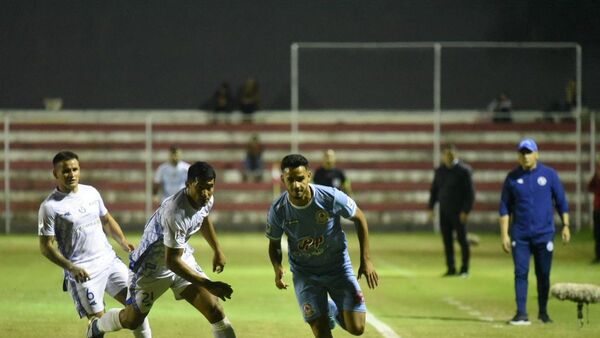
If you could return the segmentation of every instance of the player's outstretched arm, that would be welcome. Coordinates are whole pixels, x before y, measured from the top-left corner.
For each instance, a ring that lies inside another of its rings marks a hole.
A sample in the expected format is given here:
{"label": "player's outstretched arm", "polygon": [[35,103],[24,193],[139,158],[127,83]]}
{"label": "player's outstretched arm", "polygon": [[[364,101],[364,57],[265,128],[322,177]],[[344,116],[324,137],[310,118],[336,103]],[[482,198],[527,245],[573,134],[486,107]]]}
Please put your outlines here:
{"label": "player's outstretched arm", "polygon": [[226,263],[226,259],[220,247],[214,227],[208,216],[204,218],[202,226],[200,231],[207,242],[212,249],[214,253],[213,260],[213,272],[221,273],[223,270]]}
{"label": "player's outstretched arm", "polygon": [[65,270],[69,271],[70,273],[77,282],[84,282],[90,279],[90,277],[86,270],[77,266],[64,257],[60,251],[54,246],[55,238],[54,236],[49,236],[39,235],[39,244],[41,253],[52,262]]}
{"label": "player's outstretched arm", "polygon": [[349,218],[354,222],[359,242],[360,250],[360,264],[357,276],[359,280],[364,275],[367,281],[369,288],[373,289],[378,286],[378,275],[370,258],[370,251],[368,227],[366,218],[362,210],[357,207],[354,217]]}
{"label": "player's outstretched arm", "polygon": [[100,217],[103,224],[103,227],[106,233],[110,235],[121,247],[124,250],[128,252],[135,250],[135,246],[128,241],[125,236],[120,226],[108,211],[107,214]]}
{"label": "player's outstretched arm", "polygon": [[199,275],[196,271],[189,267],[182,259],[184,249],[176,249],[165,246],[165,256],[166,266],[172,271],[179,276],[194,284],[204,288],[212,294],[224,301],[231,298],[233,291],[232,287],[226,283],[218,281],[212,281]]}
{"label": "player's outstretched arm", "polygon": [[283,279],[285,272],[282,263],[282,258],[281,239],[277,240],[269,239],[269,256],[274,269],[275,277],[275,284],[277,288],[282,289],[287,289],[288,285]]}

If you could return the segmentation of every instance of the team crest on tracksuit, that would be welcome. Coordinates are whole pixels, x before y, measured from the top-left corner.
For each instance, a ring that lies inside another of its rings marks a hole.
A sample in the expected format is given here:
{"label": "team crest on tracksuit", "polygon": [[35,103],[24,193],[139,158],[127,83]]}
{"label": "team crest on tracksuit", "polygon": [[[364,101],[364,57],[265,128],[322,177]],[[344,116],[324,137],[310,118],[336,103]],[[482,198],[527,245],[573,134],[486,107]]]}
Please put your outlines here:
{"label": "team crest on tracksuit", "polygon": [[545,177],[541,176],[537,178],[537,183],[541,186],[545,186],[547,183],[547,179]]}

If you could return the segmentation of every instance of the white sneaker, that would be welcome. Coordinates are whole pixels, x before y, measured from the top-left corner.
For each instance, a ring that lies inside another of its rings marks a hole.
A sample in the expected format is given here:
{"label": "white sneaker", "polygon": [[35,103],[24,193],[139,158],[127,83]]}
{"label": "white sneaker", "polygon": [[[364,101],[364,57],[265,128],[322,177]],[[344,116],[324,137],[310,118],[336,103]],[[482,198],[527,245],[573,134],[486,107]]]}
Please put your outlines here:
{"label": "white sneaker", "polygon": [[531,325],[531,323],[528,319],[527,315],[518,313],[507,323],[510,325],[520,326],[524,326]]}

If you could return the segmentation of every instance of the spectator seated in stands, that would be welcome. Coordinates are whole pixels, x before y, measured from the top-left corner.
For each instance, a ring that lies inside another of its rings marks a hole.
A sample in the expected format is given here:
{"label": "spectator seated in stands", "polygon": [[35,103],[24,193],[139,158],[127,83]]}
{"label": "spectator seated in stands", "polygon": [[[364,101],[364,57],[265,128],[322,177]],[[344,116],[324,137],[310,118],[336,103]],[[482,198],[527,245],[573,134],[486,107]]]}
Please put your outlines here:
{"label": "spectator seated in stands", "polygon": [[252,116],[255,111],[259,109],[260,103],[260,92],[258,83],[256,79],[250,77],[245,81],[240,90],[239,101],[240,106],[240,110],[243,115],[243,122],[252,122]]}
{"label": "spectator seated in stands", "polygon": [[246,147],[246,154],[244,164],[244,169],[242,175],[243,181],[246,182],[250,181],[255,182],[261,182],[263,179],[264,164],[262,156],[264,149],[259,137],[258,134],[253,134],[250,139]]}
{"label": "spectator seated in stands", "polygon": [[213,95],[210,100],[209,107],[213,113],[212,118],[212,122],[215,123],[219,122],[221,120],[226,123],[228,123],[232,113],[234,109],[235,104],[233,96],[231,92],[230,86],[228,82],[224,81],[219,86],[215,91]]}
{"label": "spectator seated in stands", "polygon": [[512,108],[512,103],[510,99],[506,93],[502,92],[494,99],[490,103],[487,108],[488,111],[493,112],[493,116],[492,120],[495,122],[512,122],[512,118],[511,114]]}

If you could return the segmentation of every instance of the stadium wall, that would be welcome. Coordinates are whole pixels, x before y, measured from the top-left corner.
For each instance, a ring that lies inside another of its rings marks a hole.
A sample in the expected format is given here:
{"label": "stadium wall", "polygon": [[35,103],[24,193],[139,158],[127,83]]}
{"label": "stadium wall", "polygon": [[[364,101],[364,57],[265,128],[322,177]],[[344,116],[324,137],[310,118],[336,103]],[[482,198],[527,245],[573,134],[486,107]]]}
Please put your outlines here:
{"label": "stadium wall", "polygon": [[[75,1],[50,2],[41,0],[6,2],[0,12],[2,43],[0,50],[0,108],[41,108],[45,97],[62,97],[66,109],[110,108],[194,109],[204,104],[224,79],[236,88],[246,77],[255,76],[261,84],[263,109],[288,109],[290,104],[289,85],[289,47],[292,42],[345,41],[541,41],[577,42],[583,46],[583,75],[584,105],[598,108],[600,83],[600,6],[593,0],[567,1],[489,1],[467,0],[459,3],[439,1],[308,1],[285,2],[270,0],[257,2],[239,1],[216,2],[204,1],[172,2],[147,1],[141,2],[105,1],[94,3]],[[315,95],[308,86],[301,94],[306,108],[431,109],[430,79],[426,73],[418,73],[420,61],[429,64],[429,57],[398,64],[399,57],[393,55],[374,56],[370,54],[343,58],[320,56],[307,75],[329,71],[331,63],[344,71],[331,88],[320,88]],[[494,52],[483,55],[449,55],[454,69],[462,71],[443,93],[458,89],[445,102],[445,109],[471,109],[484,106],[500,91],[509,91],[514,97],[514,104],[527,109],[542,109],[563,96],[562,89],[568,74],[547,75],[539,81],[523,81],[519,75],[508,77],[510,68],[495,59]],[[552,55],[537,56],[526,70],[556,68]],[[487,81],[473,83],[474,69],[462,70],[466,64],[491,72]],[[555,81],[561,85],[550,89],[546,97],[538,98],[528,94]],[[519,56],[500,57],[513,66],[523,65]],[[318,94],[326,94],[327,100],[322,100]],[[389,91],[393,94],[385,96],[377,95]]]}
{"label": "stadium wall", "polygon": [[[191,162],[201,160],[211,162],[218,172],[214,218],[221,229],[254,231],[263,229],[269,204],[280,187],[277,171],[271,173],[269,164],[276,164],[290,149],[291,137],[288,111],[258,112],[254,124],[241,123],[238,115],[234,116],[233,123],[213,123],[209,113],[192,111],[22,111],[1,111],[8,130],[0,135],[6,150],[0,159],[9,165],[10,176],[3,168],[0,178],[0,191],[5,191],[4,202],[9,198],[11,232],[36,232],[38,206],[54,187],[51,160],[57,151],[68,149],[78,152],[81,160],[81,183],[90,184],[99,189],[108,208],[126,230],[140,230],[149,215],[145,202],[148,197],[146,180],[160,163],[166,160],[169,146],[175,143],[182,147],[184,159]],[[317,168],[325,148],[333,148],[337,151],[338,166],[344,169],[352,181],[355,199],[366,213],[371,227],[375,231],[408,230],[430,230],[432,226],[427,219],[428,192],[433,175],[433,113],[425,111],[400,112],[374,111],[303,111],[298,136],[300,150]],[[541,160],[559,170],[573,209],[577,182],[575,146],[576,142],[575,125],[572,121],[541,122],[542,112],[515,113],[515,122],[510,124],[493,124],[487,115],[472,111],[444,112],[441,129],[443,142],[454,142],[458,146],[460,157],[472,166],[477,193],[475,207],[470,219],[470,226],[481,231],[497,229],[497,210],[501,185],[508,171],[517,166],[515,144],[522,136],[534,137],[540,146]],[[262,183],[242,182],[241,173],[246,141],[257,132],[265,145],[264,159],[268,164]],[[584,134],[584,149],[582,162],[589,164],[589,136]],[[5,226],[7,204],[1,203],[0,225]],[[583,177],[589,178],[589,165],[584,165]],[[147,140],[151,140],[151,153],[146,152]],[[589,218],[584,214],[583,225],[589,225]],[[146,162],[150,158],[151,172],[147,171]],[[153,128],[148,136],[148,121]]]}

